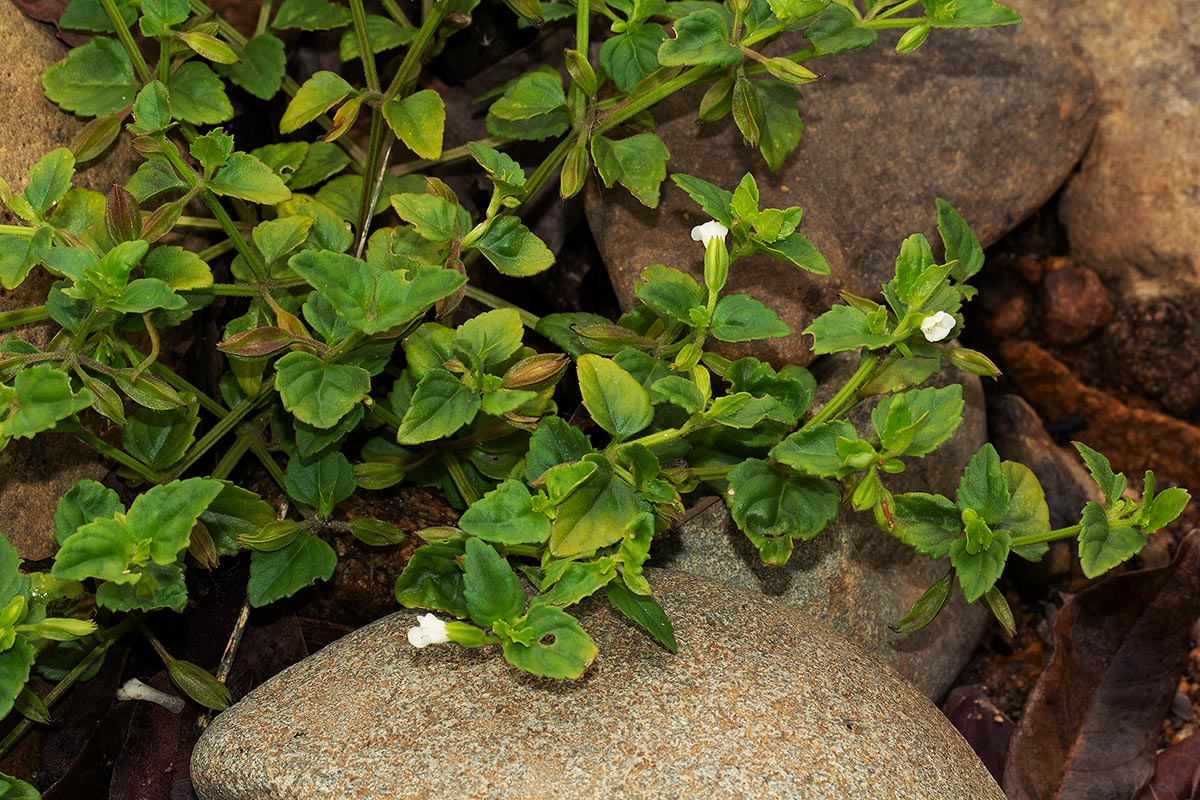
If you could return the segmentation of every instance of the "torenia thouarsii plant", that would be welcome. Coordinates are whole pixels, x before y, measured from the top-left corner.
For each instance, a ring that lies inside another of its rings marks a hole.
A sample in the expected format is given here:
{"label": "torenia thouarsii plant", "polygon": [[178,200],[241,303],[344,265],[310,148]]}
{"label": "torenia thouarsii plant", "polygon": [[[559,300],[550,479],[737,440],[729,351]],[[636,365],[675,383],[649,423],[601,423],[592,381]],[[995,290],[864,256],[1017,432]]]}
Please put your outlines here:
{"label": "torenia thouarsii plant", "polygon": [[[961,421],[961,388],[917,388],[944,363],[994,376],[987,357],[951,343],[983,253],[953,208],[937,203],[944,262],[921,235],[902,243],[895,276],[875,299],[849,295],[805,330],[817,353],[858,352],[858,370],[818,409],[808,370],[720,356],[721,346],[797,334],[757,299],[723,291],[735,262],[759,252],[819,274],[829,266],[800,231],[801,208],[762,209],[753,176],[727,188],[679,173],[670,177],[712,220],[693,231],[702,281],[673,266],[647,266],[633,308],[616,322],[589,314],[535,316],[470,284],[468,271],[490,269],[521,278],[550,268],[555,256],[521,218],[530,198],[554,180],[563,199],[578,194],[590,174],[656,207],[670,154],[652,127],[655,106],[687,87],[706,86],[696,115],[708,123],[729,116],[771,170],[780,167],[801,137],[798,87],[820,77],[807,65],[829,54],[874,45],[878,29],[904,29],[896,50],[914,50],[936,29],[1013,24],[1020,17],[993,0],[727,0],[600,0],[587,4],[505,0],[526,21],[575,27],[560,70],[544,65],[489,92],[486,140],[445,142],[446,102],[421,81],[423,65],[469,22],[478,0],[434,0],[423,5],[305,0],[264,1],[253,35],[243,35],[199,0],[69,0],[61,26],[92,35],[42,76],[48,98],[88,122],[80,136],[35,163],[21,192],[0,188],[14,224],[0,226],[0,286],[12,290],[35,276],[49,288],[28,307],[0,313],[0,327],[45,323],[53,333],[41,346],[12,334],[0,344],[0,445],[56,430],[103,454],[119,472],[122,491],[85,479],[63,496],[53,520],[59,549],[49,572],[24,573],[16,550],[0,542],[0,716],[15,708],[33,721],[130,629],[149,637],[177,684],[198,703],[220,710],[230,695],[207,671],[169,655],[143,621],[144,612],[185,608],[188,572],[249,553],[248,603],[261,607],[332,575],[337,558],[326,536],[345,531],[372,545],[395,545],[410,535],[386,520],[340,515],[349,497],[404,482],[439,487],[461,516],[454,527],[429,529],[395,587],[400,603],[429,610],[409,638],[415,644],[498,645],[512,665],[546,677],[579,678],[597,652],[569,608],[598,591],[670,650],[675,638],[641,571],[652,543],[698,490],[720,491],[737,523],[769,563],[785,563],[796,542],[819,535],[845,501],[922,554],[949,561],[949,572],[899,625],[910,630],[934,617],[957,579],[968,600],[982,600],[1010,627],[1011,617],[995,584],[1010,554],[1037,559],[1051,539],[1077,537],[1085,573],[1095,576],[1129,558],[1188,501],[1178,488],[1130,501],[1102,455],[1079,448],[1106,499],[1085,507],[1080,525],[1050,531],[1043,493],[1030,471],[985,447],[971,460],[955,497],[888,491],[886,478],[949,439]],[[216,324],[223,376],[201,386],[165,354],[164,339]],[[285,37],[322,30],[341,31],[340,57],[354,69],[288,77]],[[127,143],[142,159],[136,173],[104,195],[75,185],[75,168]],[[472,212],[429,169],[455,160],[474,165],[493,187],[486,206]],[[238,108],[260,110],[282,95],[275,143],[247,150],[227,128]],[[568,374],[577,384],[591,432],[572,425],[557,385]],[[264,468],[286,513],[245,484],[245,460]],[[520,165],[507,151],[514,142],[545,142],[539,162]],[[868,433],[845,421],[848,410],[878,395]],[[60,684],[46,699],[25,688],[34,671]],[[763,52],[787,33],[803,47],[783,55]],[[455,310],[464,296],[492,309],[468,318]]]}

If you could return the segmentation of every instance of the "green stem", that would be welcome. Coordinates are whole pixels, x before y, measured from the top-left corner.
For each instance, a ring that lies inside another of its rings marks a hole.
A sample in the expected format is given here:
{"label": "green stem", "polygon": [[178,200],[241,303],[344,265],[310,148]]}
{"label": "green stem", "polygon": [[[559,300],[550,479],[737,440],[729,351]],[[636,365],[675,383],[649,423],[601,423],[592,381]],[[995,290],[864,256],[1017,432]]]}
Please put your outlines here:
{"label": "green stem", "polygon": [[[98,634],[98,644],[74,666],[42,699],[47,708],[53,707],[80,678],[91,670],[104,656],[111,647],[131,630],[134,624],[133,619],[127,618],[112,627]],[[4,756],[16,744],[32,725],[30,720],[22,718],[0,743],[0,757]]]}
{"label": "green stem", "polygon": [[286,289],[306,285],[304,278],[292,277],[269,281],[265,284],[250,283],[242,284],[216,284],[206,287],[184,290],[191,293],[200,294],[208,294],[224,296],[259,297],[265,293],[276,289]]}
{"label": "green stem", "polygon": [[206,262],[213,260],[235,248],[231,240],[225,239],[197,253],[197,257]]}
{"label": "green stem", "polygon": [[911,28],[925,23],[925,17],[919,18],[910,18],[878,19],[866,21],[859,23],[859,27],[876,29]]}
{"label": "green stem", "polygon": [[22,309],[17,309],[0,313],[0,330],[40,322],[50,318],[45,306],[41,305]]}
{"label": "green stem", "polygon": [[[444,150],[439,159],[418,159],[393,166],[387,171],[392,175],[401,176],[425,170],[431,167],[448,164],[471,157],[470,151],[467,145]],[[488,137],[472,142],[496,149],[500,149],[514,140],[500,137]],[[33,229],[21,228],[31,233]]]}
{"label": "green stem", "polygon": [[1010,544],[1010,548],[1014,548],[1029,545],[1049,542],[1063,539],[1076,538],[1083,528],[1079,523],[1065,528],[1053,530],[1039,534],[1032,534],[1014,537]]}
{"label": "green stem", "polygon": [[20,225],[0,225],[0,235],[19,236],[23,238],[31,238],[37,228]]}
{"label": "green stem", "polygon": [[239,435],[211,471],[210,476],[215,479],[226,479],[243,457],[251,448],[256,433],[252,431],[244,435]]}
{"label": "green stem", "polygon": [[873,13],[867,15],[866,19],[869,20],[876,17],[882,19],[894,16],[919,2],[919,0],[902,0],[904,1],[883,11],[877,15]]}
{"label": "green stem", "polygon": [[605,132],[659,103],[672,95],[697,83],[715,73],[717,68],[705,66],[695,66],[657,85],[638,97],[629,97],[616,104],[600,117],[595,130],[599,133]]}
{"label": "green stem", "polygon": [[383,102],[407,95],[415,85],[419,74],[424,53],[451,7],[451,0],[435,0],[406,54],[404,59],[384,94]]}
{"label": "green stem", "polygon": [[809,429],[818,424],[822,423],[839,416],[857,402],[857,392],[869,379],[879,365],[880,361],[878,356],[868,354],[864,356],[855,372],[850,378],[825,405],[820,411],[806,421],[801,429]]}
{"label": "green stem", "polygon": [[466,296],[493,309],[510,308],[515,309],[520,316],[522,324],[529,330],[535,330],[540,321],[539,317],[524,309],[491,293],[485,291],[472,284],[466,284],[465,291]]}
{"label": "green stem", "polygon": [[208,431],[190,447],[186,455],[170,472],[166,477],[167,481],[174,480],[182,475],[222,438],[231,431],[248,415],[269,399],[273,388],[273,380],[264,382],[259,394],[245,398],[235,406]]}
{"label": "green stem", "polygon": [[440,459],[447,470],[456,488],[468,506],[477,502],[480,498],[471,485],[464,471],[461,463],[453,452],[446,451],[441,454]]}
{"label": "green stem", "polygon": [[[215,220],[203,217],[187,216],[186,215],[178,218],[175,224],[178,227],[190,228],[200,230],[222,230],[220,223]],[[243,226],[248,229],[250,226]]]}
{"label": "green stem", "polygon": [[372,399],[371,403],[367,407],[370,413],[372,414],[385,424],[393,429],[398,430],[402,423],[402,419],[391,411]]}
{"label": "green stem", "polygon": [[373,106],[367,157],[363,172],[364,178],[360,195],[354,250],[355,257],[361,257],[367,241],[376,203],[380,192],[390,156],[392,137],[391,129],[386,123],[380,106]]}
{"label": "green stem", "polygon": [[251,450],[279,488],[286,494],[286,487],[284,473],[268,450],[265,442],[260,435],[256,434],[251,445]]}
{"label": "green stem", "polygon": [[135,472],[145,481],[152,484],[160,483],[161,478],[160,474],[130,455],[108,443],[86,430],[82,428],[73,432],[75,436],[103,455]]}
{"label": "green stem", "polygon": [[273,0],[262,0],[255,26],[254,36],[259,36],[264,34],[268,31],[269,25],[270,15],[273,9]]}
{"label": "green stem", "polygon": [[382,0],[382,4],[385,10],[399,26],[406,28],[412,28],[416,27],[394,0]]}
{"label": "green stem", "polygon": [[372,94],[378,94],[381,89],[378,76],[373,48],[370,36],[366,26],[366,15],[363,0],[350,0],[349,5],[359,49],[359,56],[363,64],[364,76],[367,88]]}
{"label": "green stem", "polygon": [[101,4],[105,12],[114,28],[121,43],[132,63],[140,80],[143,84],[152,82],[154,78],[144,58],[119,12],[116,5],[115,0],[101,0]]}
{"label": "green stem", "polygon": [[195,396],[200,406],[219,419],[223,417],[229,412],[224,406],[167,367],[161,364],[153,364],[150,371],[161,378],[177,391],[187,392]]}
{"label": "green stem", "polygon": [[619,444],[618,447],[625,447],[630,445],[637,444],[650,448],[675,441],[699,427],[699,423],[703,417],[699,415],[694,415],[678,428],[670,428]]}
{"label": "green stem", "polygon": [[[534,197],[541,188],[560,168],[568,153],[575,144],[574,135],[569,133],[539,165],[526,181],[525,190],[525,202]],[[504,212],[511,212],[508,208]]]}
{"label": "green stem", "polygon": [[721,466],[695,467],[688,467],[695,477],[700,480],[721,480],[726,479],[729,473],[734,469],[735,465],[725,465]]}
{"label": "green stem", "polygon": [[166,37],[159,38],[159,60],[156,69],[156,79],[166,85],[170,76],[170,39]]}

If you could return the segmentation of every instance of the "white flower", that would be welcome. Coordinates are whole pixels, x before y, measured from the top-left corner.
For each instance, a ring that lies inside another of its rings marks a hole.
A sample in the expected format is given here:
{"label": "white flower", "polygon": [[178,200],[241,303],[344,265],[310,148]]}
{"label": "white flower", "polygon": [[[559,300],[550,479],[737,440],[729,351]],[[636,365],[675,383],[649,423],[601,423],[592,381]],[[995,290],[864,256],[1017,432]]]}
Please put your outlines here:
{"label": "white flower", "polygon": [[921,330],[928,342],[939,342],[946,338],[956,325],[956,318],[942,310],[924,318],[921,323]]}
{"label": "white flower", "polygon": [[410,628],[408,632],[408,640],[411,645],[417,648],[422,648],[431,644],[447,643],[449,639],[446,624],[433,614],[426,614],[418,618],[419,627]]}
{"label": "white flower", "polygon": [[119,701],[140,700],[156,703],[172,713],[177,714],[183,710],[185,704],[182,698],[163,692],[133,677],[117,690],[116,696]]}
{"label": "white flower", "polygon": [[723,241],[728,232],[728,228],[716,220],[712,220],[701,225],[695,226],[691,231],[691,237],[693,241],[701,242],[706,248],[711,240],[715,238],[719,238]]}

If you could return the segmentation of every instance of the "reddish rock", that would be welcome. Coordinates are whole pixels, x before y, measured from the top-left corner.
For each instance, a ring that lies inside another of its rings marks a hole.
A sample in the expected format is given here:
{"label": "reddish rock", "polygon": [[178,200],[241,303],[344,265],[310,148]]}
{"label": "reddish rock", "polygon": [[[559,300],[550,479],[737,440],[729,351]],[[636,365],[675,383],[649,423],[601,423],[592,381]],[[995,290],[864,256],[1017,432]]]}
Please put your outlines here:
{"label": "reddish rock", "polygon": [[1191,314],[1167,297],[1130,300],[1124,304],[1103,333],[1100,354],[1104,368],[1115,384],[1121,388],[1158,401],[1170,414],[1186,419],[1200,407],[1200,334]]}
{"label": "reddish rock", "polygon": [[1021,282],[1012,272],[1004,271],[995,278],[995,282],[981,288],[979,302],[986,316],[984,322],[989,332],[994,336],[1001,339],[1010,337],[1019,332],[1030,318],[1033,308],[1032,298]]}
{"label": "reddish rock", "polygon": [[1046,266],[1041,258],[1034,256],[1019,256],[1012,261],[1011,268],[1026,285],[1034,286],[1041,282],[1046,271]]}
{"label": "reddish rock", "polygon": [[1103,284],[1095,272],[1085,267],[1070,267],[1047,272],[1042,285],[1041,294],[1044,316],[1043,321],[1045,337],[1052,343],[1063,345],[1078,344],[1103,327],[1112,319],[1113,305]]}

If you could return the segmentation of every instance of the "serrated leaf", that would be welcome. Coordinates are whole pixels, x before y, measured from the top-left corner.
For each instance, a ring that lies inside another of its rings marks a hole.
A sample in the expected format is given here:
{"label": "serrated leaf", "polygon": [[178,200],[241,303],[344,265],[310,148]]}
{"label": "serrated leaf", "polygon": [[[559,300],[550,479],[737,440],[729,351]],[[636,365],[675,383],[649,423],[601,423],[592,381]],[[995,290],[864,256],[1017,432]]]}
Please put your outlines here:
{"label": "serrated leaf", "polygon": [[309,123],[356,91],[349,83],[335,73],[328,71],[319,71],[301,85],[290,102],[281,119],[279,128],[281,133],[290,133]]}
{"label": "serrated leaf", "polygon": [[240,59],[237,63],[218,65],[217,71],[228,78],[235,84],[260,100],[271,100],[281,88],[286,69],[286,56],[283,41],[267,32],[253,37],[243,46]]}
{"label": "serrated leaf", "polygon": [[983,267],[984,257],[982,247],[966,222],[952,205],[938,197],[936,201],[937,215],[937,227],[945,249],[946,262],[957,261],[950,274],[956,281],[965,281],[979,271]]}
{"label": "serrated leaf", "polygon": [[134,500],[125,518],[125,524],[136,539],[149,541],[149,555],[155,563],[166,566],[174,563],[178,555],[187,545],[191,531],[200,515],[208,505],[223,490],[223,483],[214,479],[190,478],[185,480],[178,480],[152,488]]}
{"label": "serrated leaf", "polygon": [[988,547],[972,555],[968,550],[968,541],[964,538],[956,539],[949,547],[949,557],[958,577],[960,585],[968,602],[974,602],[985,595],[993,586],[1003,571],[1009,551],[1010,536],[1005,531],[997,531]]}
{"label": "serrated leaf", "polygon": [[131,104],[140,86],[135,77],[132,64],[118,41],[105,37],[95,37],[88,43],[71,51],[64,60],[52,65],[42,75],[42,85],[48,98],[63,109],[85,117],[98,117],[113,113]]}
{"label": "serrated leaf", "polygon": [[853,425],[843,419],[817,424],[793,433],[773,448],[769,454],[771,459],[806,474],[819,477],[840,477],[846,473],[842,456],[838,451],[837,443],[839,439],[856,440],[858,436]]}
{"label": "serrated leaf", "polygon": [[666,163],[670,157],[668,149],[659,137],[652,133],[642,133],[619,140],[611,140],[601,136],[594,136],[591,142],[592,154],[605,186],[611,188],[616,182],[626,187],[642,204],[650,208],[657,208],[659,201],[661,184],[666,178]]}
{"label": "serrated leaf", "polygon": [[85,387],[77,393],[72,392],[70,380],[66,374],[48,364],[39,364],[17,373],[11,393],[6,397],[0,395],[8,406],[9,414],[0,424],[0,434],[10,437],[31,438],[42,431],[51,430],[59,421],[69,418],[91,405],[94,396]]}
{"label": "serrated leaf", "polygon": [[63,541],[56,556],[51,572],[52,576],[60,580],[85,580],[89,578],[97,578],[119,584],[137,582],[138,576],[127,572],[137,549],[137,540],[123,521],[109,517],[100,517],[80,527]]}
{"label": "serrated leaf", "polygon": [[1082,458],[1089,472],[1097,484],[1105,498],[1106,505],[1112,505],[1124,492],[1127,486],[1127,479],[1123,473],[1114,473],[1108,459],[1102,454],[1079,442],[1071,442]]}
{"label": "serrated leaf", "polygon": [[602,459],[593,462],[598,467],[560,503],[553,521],[549,550],[555,557],[564,558],[591,553],[598,549],[637,535],[647,529],[653,530],[653,518],[646,503],[640,500],[630,485],[614,475],[607,461]]}
{"label": "serrated leaf", "polygon": [[613,361],[599,356],[589,354],[581,357],[577,362],[577,371],[584,405],[598,425],[619,440],[631,436],[647,427],[653,419],[654,413],[649,394],[637,380]]}
{"label": "serrated leaf", "polygon": [[1146,537],[1134,527],[1124,523],[1113,525],[1109,520],[1103,507],[1094,502],[1088,502],[1083,509],[1078,549],[1081,567],[1086,577],[1095,578],[1127,560],[1141,550],[1146,542]]}
{"label": "serrated leaf", "polygon": [[225,92],[223,83],[210,67],[197,61],[190,61],[181,66],[168,79],[167,86],[173,115],[177,119],[197,125],[213,125],[233,119],[233,108]]}
{"label": "serrated leaf", "polygon": [[[390,18],[376,14],[366,14],[365,25],[372,52],[378,54],[412,42],[416,38],[418,27],[402,27]],[[360,57],[358,38],[354,30],[346,29],[339,43],[339,54],[342,62],[348,62]]]}
{"label": "serrated leaf", "polygon": [[539,544],[548,541],[551,531],[550,521],[546,516],[533,510],[531,495],[523,483],[515,480],[507,480],[469,507],[459,520],[458,527],[475,537],[504,545],[517,544]]}
{"label": "serrated leaf", "polygon": [[155,470],[164,470],[179,461],[195,440],[194,432],[199,422],[198,409],[192,406],[164,411],[156,411],[138,407],[128,418],[121,435],[122,446],[130,454]]}
{"label": "serrated leaf", "polygon": [[351,466],[347,458],[341,452],[329,452],[314,458],[291,457],[284,475],[284,487],[294,501],[314,508],[321,517],[328,518],[337,504],[351,496],[357,488]]}
{"label": "serrated leaf", "polygon": [[[902,395],[909,409],[910,419],[921,422],[904,454],[915,457],[926,455],[951,438],[963,421],[962,413],[964,406],[961,384],[953,384],[946,387],[929,387],[907,391]],[[894,401],[892,396],[881,398],[875,413],[885,420]]]}
{"label": "serrated leaf", "polygon": [[211,190],[218,194],[235,197],[252,202],[264,204],[274,204],[284,202],[292,198],[291,192],[281,178],[266,165],[247,152],[234,152],[207,184]]}
{"label": "serrated leaf", "polygon": [[[55,538],[59,546],[80,527],[102,517],[112,517],[115,512],[124,512],[125,508],[115,491],[93,480],[85,479],[76,483],[58,502],[54,516]],[[0,602],[7,602],[8,598],[0,591]]]}
{"label": "serrated leaf", "polygon": [[300,215],[293,215],[259,223],[252,231],[253,242],[263,256],[264,263],[269,265],[300,247],[306,240],[314,222],[312,218]]}
{"label": "serrated leaf", "polygon": [[140,6],[142,14],[138,24],[143,35],[150,38],[171,35],[171,28],[185,22],[189,15],[189,5],[187,0],[142,0]]}
{"label": "serrated leaf", "polygon": [[1176,519],[1186,507],[1190,500],[1190,493],[1186,490],[1175,486],[1164,490],[1154,497],[1145,509],[1141,518],[1141,524],[1147,533],[1157,531]]}
{"label": "serrated leaf", "polygon": [[441,157],[446,113],[445,105],[440,95],[434,90],[422,90],[404,98],[390,100],[382,106],[382,112],[386,121],[398,138],[419,157],[426,159],[436,159]]}
{"label": "serrated leaf", "polygon": [[502,274],[518,277],[526,277],[547,270],[554,262],[554,256],[544,242],[515,217],[497,217],[474,245]]}
{"label": "serrated leaf", "polygon": [[855,16],[847,7],[835,2],[828,5],[817,20],[805,30],[805,35],[813,44],[817,55],[823,55],[867,47],[875,43],[877,35],[874,29],[858,26]]}
{"label": "serrated leaf", "polygon": [[749,458],[729,473],[729,486],[725,500],[737,525],[758,548],[766,563],[780,564],[785,562],[790,554],[793,539],[808,539],[822,531],[837,515],[840,493],[836,485],[829,481],[805,476],[786,475],[760,460]]}
{"label": "serrated leaf", "polygon": [[558,608],[551,606],[535,606],[530,609],[525,622],[532,631],[531,641],[528,645],[513,641],[504,641],[503,648],[505,659],[518,668],[536,675],[559,679],[575,679],[581,676],[597,655],[598,651],[590,636],[582,629],[576,619]]}
{"label": "serrated leaf", "polygon": [[327,364],[315,356],[305,352],[291,352],[276,361],[277,385],[284,408],[301,421],[319,428],[330,428],[351,410],[370,391],[370,374],[364,368],[342,364]]}
{"label": "serrated leaf", "polygon": [[558,465],[577,461],[592,450],[590,442],[585,434],[560,417],[550,416],[540,421],[530,439],[529,448],[525,458],[525,466],[522,476],[529,484],[537,480],[549,469]]}
{"label": "serrated leaf", "polygon": [[666,30],[658,23],[650,22],[627,28],[625,32],[606,39],[602,44],[599,55],[600,65],[622,93],[629,93],[637,83],[658,69],[658,49],[667,38]]}
{"label": "serrated leaf", "polygon": [[458,618],[465,618],[469,614],[465,597],[463,574],[460,566],[465,548],[465,538],[459,538],[448,541],[429,544],[416,549],[395,585],[394,594],[400,604],[409,608],[417,607],[446,612]]}
{"label": "serrated leaf", "polygon": [[[778,171],[798,145],[804,130],[804,125],[799,115],[797,105],[802,96],[800,90],[779,80],[766,79],[756,82],[762,113],[759,148],[770,170]],[[824,261],[807,240],[800,236],[787,248],[788,258],[804,268],[822,274],[829,274],[827,265],[822,269],[820,265]],[[799,253],[801,243],[813,252]]]}
{"label": "serrated leaf", "polygon": [[792,331],[779,317],[777,313],[763,305],[760,301],[747,295],[733,294],[722,296],[718,301],[712,320],[711,335],[722,341],[731,342],[740,342],[783,337],[791,335]]}
{"label": "serrated leaf", "polygon": [[931,27],[952,28],[983,27],[1021,23],[1021,16],[1014,10],[991,0],[921,0]]}
{"label": "serrated leaf", "polygon": [[419,444],[452,435],[472,420],[481,407],[479,396],[466,387],[452,374],[444,370],[435,370],[424,375],[418,383],[410,405],[403,417],[397,435],[397,441],[401,444]]}
{"label": "serrated leaf", "polygon": [[351,21],[349,10],[343,6],[324,0],[283,0],[271,24],[274,29],[324,30],[348,25]]}
{"label": "serrated leaf", "polygon": [[824,354],[856,350],[861,348],[878,349],[888,346],[895,337],[882,330],[873,330],[867,315],[858,309],[850,306],[836,305],[813,321],[802,333],[814,337],[813,352],[817,354]]}
{"label": "serrated leaf", "polygon": [[[1001,466],[1010,495],[1010,502],[1007,515],[994,526],[1011,533],[1015,537],[1045,533],[1051,529],[1048,509],[1043,488],[1032,471],[1022,464],[1004,461]],[[1013,547],[1013,552],[1027,560],[1036,561],[1048,550],[1048,543],[1035,544]]]}
{"label": "serrated leaf", "polygon": [[704,212],[728,228],[732,226],[731,206],[733,193],[702,179],[680,173],[676,173],[671,176],[672,181],[699,205]]}
{"label": "serrated leaf", "polygon": [[1008,512],[1011,499],[1004,473],[1001,467],[999,456],[991,444],[984,444],[973,456],[969,462],[959,483],[956,500],[959,508],[963,510],[974,509],[988,526],[998,523]]}
{"label": "serrated leaf", "polygon": [[71,187],[73,177],[75,170],[75,156],[69,149],[59,147],[44,156],[29,169],[29,181],[22,195],[39,215],[43,215],[61,199]]}
{"label": "serrated leaf", "polygon": [[247,586],[247,598],[251,606],[258,608],[292,595],[319,580],[330,580],[337,563],[337,554],[330,545],[310,533],[301,533],[290,545],[274,551],[252,551],[250,562],[250,576]]}
{"label": "serrated leaf", "polygon": [[[8,715],[12,708],[16,698],[28,680],[36,654],[34,648],[22,637],[18,637],[9,649],[0,654],[0,718]],[[38,797],[36,792],[31,795],[23,793],[28,784],[17,781],[14,787],[18,793],[11,794],[14,798],[21,797]]]}
{"label": "serrated leaf", "polygon": [[740,50],[730,43],[728,23],[723,13],[712,9],[701,9],[675,21],[674,26],[674,37],[663,42],[658,51],[658,62],[663,66],[681,66],[704,65],[714,67],[728,66],[740,62],[743,57]]}

